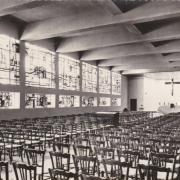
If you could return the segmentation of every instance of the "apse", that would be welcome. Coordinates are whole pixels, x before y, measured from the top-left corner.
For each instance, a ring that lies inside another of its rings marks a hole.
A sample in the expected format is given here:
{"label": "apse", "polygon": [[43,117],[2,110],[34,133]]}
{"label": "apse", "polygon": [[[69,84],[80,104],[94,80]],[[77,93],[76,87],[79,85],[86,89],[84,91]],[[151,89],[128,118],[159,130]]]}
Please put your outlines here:
{"label": "apse", "polygon": [[179,93],[180,87],[180,72],[164,72],[160,73],[149,73],[145,74],[144,79],[144,106],[146,110],[152,110],[157,111],[159,107],[166,106],[170,107],[173,103],[175,107],[176,107],[180,106],[180,91]]}

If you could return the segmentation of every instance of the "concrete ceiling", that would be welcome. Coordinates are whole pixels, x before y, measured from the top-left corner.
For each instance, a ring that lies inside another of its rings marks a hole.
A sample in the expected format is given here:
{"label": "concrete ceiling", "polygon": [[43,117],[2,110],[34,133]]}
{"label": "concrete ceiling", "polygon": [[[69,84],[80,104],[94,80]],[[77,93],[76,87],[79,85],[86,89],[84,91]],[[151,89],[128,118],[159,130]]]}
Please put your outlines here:
{"label": "concrete ceiling", "polygon": [[95,62],[102,67],[108,67],[114,71],[120,71],[126,75],[131,74],[151,72],[176,71],[180,69],[180,1],[163,1],[115,0],[45,0],[0,0],[0,16],[3,17],[8,15],[15,19],[23,21],[26,25],[22,27],[20,40],[39,42],[40,40],[53,41],[56,52],[67,54],[76,54],[79,59],[91,63]]}

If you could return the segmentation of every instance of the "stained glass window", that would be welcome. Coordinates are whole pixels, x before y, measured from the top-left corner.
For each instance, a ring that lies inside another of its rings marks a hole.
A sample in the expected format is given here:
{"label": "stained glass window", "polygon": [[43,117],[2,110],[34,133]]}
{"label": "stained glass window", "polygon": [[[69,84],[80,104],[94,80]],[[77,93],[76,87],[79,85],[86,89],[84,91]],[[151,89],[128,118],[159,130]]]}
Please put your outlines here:
{"label": "stained glass window", "polygon": [[121,98],[112,98],[112,106],[121,106]]}
{"label": "stained glass window", "polygon": [[79,90],[80,88],[80,62],[77,60],[61,55],[59,55],[59,89],[72,90]]}
{"label": "stained glass window", "polygon": [[112,72],[112,94],[121,94],[121,75],[117,73]]}
{"label": "stained glass window", "polygon": [[0,35],[0,83],[4,84],[8,84],[19,85],[20,80],[19,71],[19,64],[20,60],[19,49],[19,41],[17,40],[4,35]]}
{"label": "stained glass window", "polygon": [[111,81],[110,77],[111,79],[110,75],[110,71],[105,69],[99,68],[99,93],[100,93],[110,94],[111,85]]}
{"label": "stained glass window", "polygon": [[107,97],[100,97],[99,106],[111,106],[111,98]]}
{"label": "stained glass window", "polygon": [[82,91],[89,92],[97,92],[97,67],[84,62],[82,64]]}
{"label": "stained glass window", "polygon": [[83,96],[82,99],[82,107],[88,107],[91,106],[89,107],[97,106],[97,97],[91,97]]}
{"label": "stained glass window", "polygon": [[20,107],[20,93],[18,92],[0,91],[0,109],[19,109]]}
{"label": "stained glass window", "polygon": [[26,93],[26,98],[25,102],[26,104],[26,108],[55,108],[55,95],[53,94],[49,94],[33,93],[28,93],[27,95]]}
{"label": "stained glass window", "polygon": [[60,95],[59,98],[59,107],[79,107],[80,105],[80,96],[70,95]]}
{"label": "stained glass window", "polygon": [[25,61],[26,79],[26,85],[29,86],[43,87],[50,88],[54,88],[55,86],[55,53],[39,47],[37,46],[26,43],[26,56]]}

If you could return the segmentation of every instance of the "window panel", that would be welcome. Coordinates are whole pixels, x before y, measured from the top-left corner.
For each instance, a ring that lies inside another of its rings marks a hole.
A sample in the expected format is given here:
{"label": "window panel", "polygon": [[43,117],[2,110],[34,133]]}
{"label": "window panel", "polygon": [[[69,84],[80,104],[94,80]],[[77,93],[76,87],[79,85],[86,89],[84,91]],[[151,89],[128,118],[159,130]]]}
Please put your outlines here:
{"label": "window panel", "polygon": [[99,93],[101,93],[110,94],[111,84],[110,75],[110,71],[105,69],[99,68]]}
{"label": "window panel", "polygon": [[121,98],[112,98],[112,106],[121,106]]}
{"label": "window panel", "polygon": [[29,86],[43,87],[50,88],[54,88],[55,86],[55,53],[52,52],[42,48],[26,43],[26,56],[25,60],[26,78],[26,85]]}
{"label": "window panel", "polygon": [[80,96],[68,95],[60,95],[59,98],[59,107],[79,107],[80,105]]}
{"label": "window panel", "polygon": [[0,83],[4,84],[8,84],[19,85],[20,80],[19,71],[19,64],[20,60],[19,51],[19,41],[17,40],[4,35],[0,35]]}
{"label": "window panel", "polygon": [[97,67],[84,62],[82,64],[82,91],[89,92],[97,92]]}
{"label": "window panel", "polygon": [[118,95],[121,94],[121,75],[117,73],[112,72],[112,94]]}
{"label": "window panel", "polygon": [[91,97],[83,96],[82,99],[82,107],[90,107],[97,106],[97,97]]}
{"label": "window panel", "polygon": [[111,101],[110,103],[111,99],[112,98],[106,97],[100,97],[99,107],[100,106],[111,106]]}
{"label": "window panel", "polygon": [[0,109],[19,109],[20,107],[20,93],[18,92],[0,91]]}
{"label": "window panel", "polygon": [[59,89],[70,90],[79,90],[80,88],[80,62],[71,58],[65,56],[59,55]]}
{"label": "window panel", "polygon": [[27,95],[26,93],[26,97],[25,104],[26,108],[32,109],[35,108],[55,108],[55,95],[53,94],[46,94],[32,93],[28,93]]}

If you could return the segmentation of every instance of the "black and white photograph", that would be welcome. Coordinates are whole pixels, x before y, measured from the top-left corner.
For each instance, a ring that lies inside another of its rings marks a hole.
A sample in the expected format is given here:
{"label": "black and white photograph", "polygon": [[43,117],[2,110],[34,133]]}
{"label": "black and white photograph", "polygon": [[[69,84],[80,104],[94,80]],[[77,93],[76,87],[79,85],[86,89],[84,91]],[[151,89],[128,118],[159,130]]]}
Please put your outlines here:
{"label": "black and white photograph", "polygon": [[180,0],[0,0],[0,180],[180,180]]}

